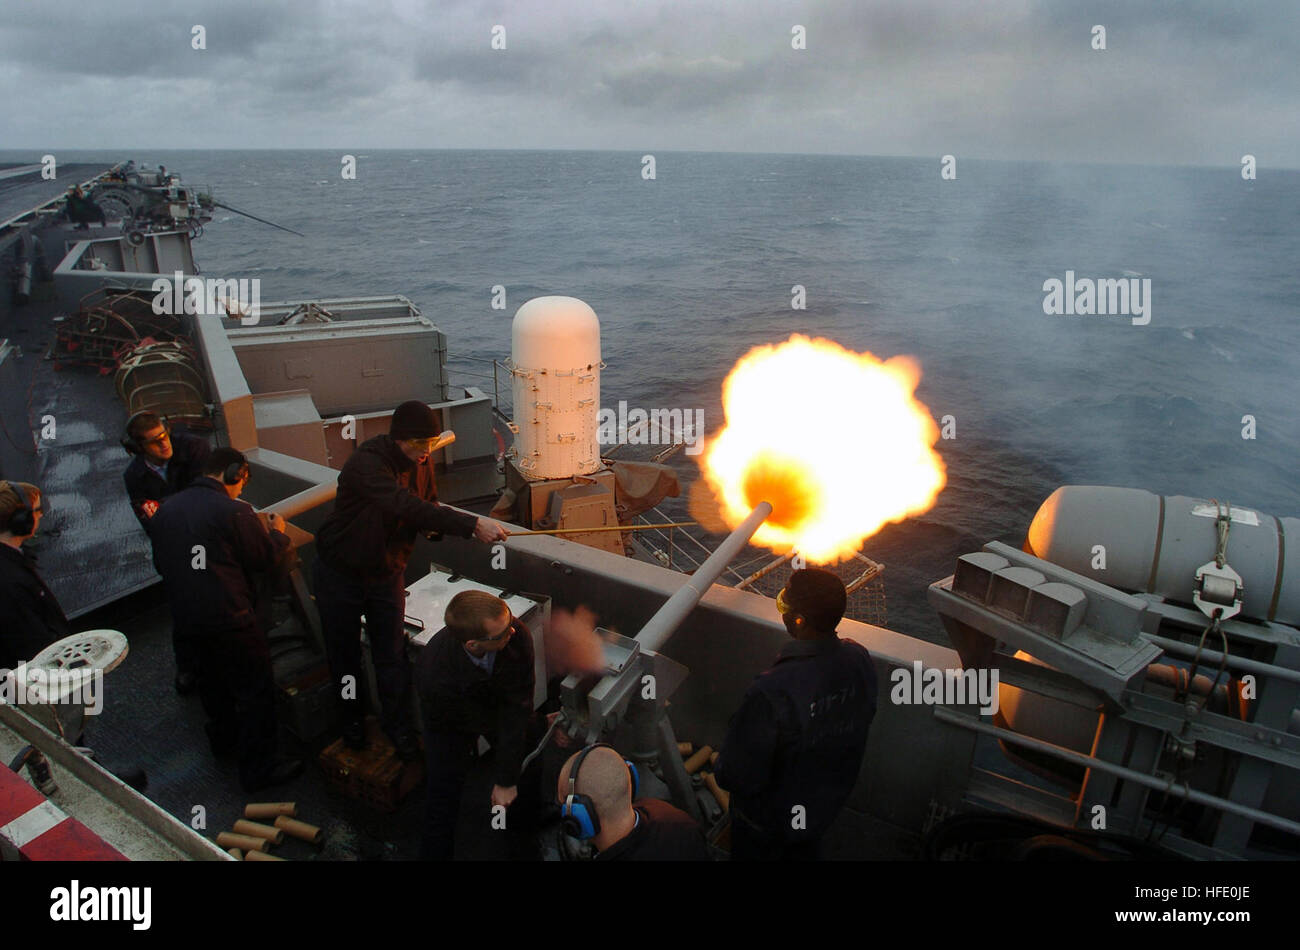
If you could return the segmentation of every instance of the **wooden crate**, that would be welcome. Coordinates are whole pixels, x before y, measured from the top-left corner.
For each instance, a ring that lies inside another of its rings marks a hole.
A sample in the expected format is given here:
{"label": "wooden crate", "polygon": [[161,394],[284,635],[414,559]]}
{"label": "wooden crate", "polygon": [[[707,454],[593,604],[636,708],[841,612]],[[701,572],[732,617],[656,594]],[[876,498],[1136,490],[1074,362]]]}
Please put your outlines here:
{"label": "wooden crate", "polygon": [[318,762],[331,783],[345,796],[365,803],[383,812],[393,812],[406,796],[420,784],[424,776],[423,760],[403,763],[398,757],[394,748],[373,717],[368,717],[366,722],[368,747],[364,750],[351,750],[341,738],[325,748],[318,757]]}

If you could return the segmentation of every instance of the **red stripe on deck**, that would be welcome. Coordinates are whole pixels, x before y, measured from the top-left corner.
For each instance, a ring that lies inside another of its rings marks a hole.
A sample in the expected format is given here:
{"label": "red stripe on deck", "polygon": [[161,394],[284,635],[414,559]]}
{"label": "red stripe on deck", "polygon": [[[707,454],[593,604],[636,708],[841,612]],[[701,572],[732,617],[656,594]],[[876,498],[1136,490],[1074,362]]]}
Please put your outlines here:
{"label": "red stripe on deck", "polygon": [[[124,861],[128,859],[78,820],[65,816],[62,820],[34,838],[19,845],[19,855],[24,860],[109,861]],[[0,828],[7,826],[36,811],[51,807],[44,796],[19,775],[0,765]]]}
{"label": "red stripe on deck", "polygon": [[46,797],[18,775],[4,766],[0,766],[0,828],[43,803]]}
{"label": "red stripe on deck", "polygon": [[23,859],[35,861],[127,861],[126,857],[105,842],[85,825],[73,818],[68,818],[21,849]]}

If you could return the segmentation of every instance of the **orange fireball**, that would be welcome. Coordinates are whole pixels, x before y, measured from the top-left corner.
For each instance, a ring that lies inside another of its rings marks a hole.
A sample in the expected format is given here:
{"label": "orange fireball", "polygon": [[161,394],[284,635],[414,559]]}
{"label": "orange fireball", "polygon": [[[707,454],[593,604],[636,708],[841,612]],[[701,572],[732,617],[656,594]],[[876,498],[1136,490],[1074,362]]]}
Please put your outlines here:
{"label": "orange fireball", "polygon": [[850,557],[882,526],[928,510],[946,483],[945,466],[933,447],[940,433],[927,408],[913,397],[921,372],[913,361],[901,356],[882,362],[869,352],[855,353],[830,340],[793,335],[785,343],[755,347],[735,365],[724,385],[725,428],[709,441],[701,462],[705,477],[721,504],[724,520],[734,528],[760,501],[771,501],[774,511],[754,536],[754,542],[782,552],[795,548],[810,562],[826,563]]}

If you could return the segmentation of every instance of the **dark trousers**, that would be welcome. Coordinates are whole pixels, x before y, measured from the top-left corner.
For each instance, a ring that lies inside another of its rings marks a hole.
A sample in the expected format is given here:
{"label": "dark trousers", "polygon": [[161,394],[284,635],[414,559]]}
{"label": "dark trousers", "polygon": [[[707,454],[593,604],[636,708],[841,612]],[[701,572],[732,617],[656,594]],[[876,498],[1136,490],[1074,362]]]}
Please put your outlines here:
{"label": "dark trousers", "polygon": [[269,650],[265,636],[260,627],[252,625],[239,628],[209,629],[191,628],[200,668],[199,695],[205,711],[209,717],[208,732],[214,751],[221,752],[234,749],[238,755],[241,783],[250,784],[262,780],[275,762],[277,726],[275,711],[275,689]]}
{"label": "dark trousers", "polygon": [[[315,594],[332,676],[339,689],[345,716],[350,719],[363,717],[360,636],[361,615],[365,616],[382,713],[381,724],[390,737],[410,730],[408,708],[411,672],[405,653],[404,613],[405,587],[402,572],[375,579],[364,579],[333,569],[318,557],[314,566]],[[349,692],[353,699],[343,698],[344,677],[350,677],[355,685]]]}
{"label": "dark trousers", "polygon": [[[440,732],[426,727],[423,736],[426,761],[426,797],[425,826],[421,843],[420,860],[447,861],[453,858],[456,833],[466,783],[477,760],[478,736],[466,733]],[[541,808],[539,777],[541,766],[536,760],[517,780],[517,797],[506,811],[506,823],[499,848],[486,850],[513,860],[535,860],[537,856],[537,833]],[[467,820],[481,822],[481,832],[494,831],[492,808],[486,785],[482,790],[482,798],[472,802]],[[530,724],[530,746],[540,739],[541,730]]]}
{"label": "dark trousers", "polygon": [[[466,733],[435,732],[426,730],[423,737],[426,760],[426,801],[425,824],[420,855],[421,860],[447,861],[453,858],[455,834],[465,782],[476,757],[477,737]],[[490,816],[490,808],[484,807],[484,813]]]}
{"label": "dark trousers", "polygon": [[816,861],[820,859],[821,836],[807,840],[791,842],[771,834],[751,822],[734,806],[731,813],[731,860],[736,861],[769,862],[788,861]]}
{"label": "dark trousers", "polygon": [[174,617],[172,629],[172,643],[178,673],[198,674],[199,670],[200,658],[200,648],[196,642],[194,632]]}

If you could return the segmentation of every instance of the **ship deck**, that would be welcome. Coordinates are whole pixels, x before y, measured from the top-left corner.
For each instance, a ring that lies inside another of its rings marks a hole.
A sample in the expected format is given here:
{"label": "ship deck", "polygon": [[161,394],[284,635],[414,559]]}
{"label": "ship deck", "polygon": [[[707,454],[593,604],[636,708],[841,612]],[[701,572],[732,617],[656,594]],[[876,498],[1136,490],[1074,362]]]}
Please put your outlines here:
{"label": "ship deck", "polygon": [[[209,750],[203,726],[206,719],[197,696],[180,697],[173,688],[169,611],[159,588],[153,587],[85,615],[75,626],[86,629],[106,627],[124,631],[130,640],[130,652],[124,662],[106,677],[104,711],[87,726],[86,742],[105,765],[138,765],[148,773],[146,797],[191,827],[200,806],[206,827],[198,830],[212,839],[242,816],[244,804],[252,800],[296,801],[300,819],[324,827],[326,841],[323,849],[289,838],[274,854],[289,860],[414,860],[418,857],[424,802],[423,788],[417,788],[389,815],[337,792],[314,762],[320,747],[307,747],[281,727],[281,751],[306,758],[308,769],[291,783],[249,796],[240,787],[234,758],[215,759]],[[827,860],[910,860],[920,857],[920,837],[847,807],[825,840]],[[506,860],[511,856],[504,837],[462,817],[455,852],[458,860]],[[492,785],[490,756],[479,762],[466,785],[462,816],[469,813],[470,802],[487,800]],[[537,856],[554,859],[559,856],[544,829]]]}
{"label": "ship deck", "polygon": [[42,166],[38,164],[19,165],[9,164],[0,165],[0,224],[63,195],[72,184],[82,184],[109,170],[112,166],[105,163],[69,163],[57,166],[57,179],[44,179],[41,174]]}
{"label": "ship deck", "polygon": [[[17,363],[21,392],[7,394],[6,435],[12,442],[23,443],[23,417],[36,445],[25,447],[31,471],[7,477],[31,481],[42,488],[45,516],[32,546],[43,576],[71,619],[156,582],[148,541],[130,508],[121,478],[128,459],[118,442],[127,417],[114,391],[112,378],[78,366],[58,369],[48,355],[54,340],[54,318],[62,313],[56,301],[34,300],[25,307],[0,314],[0,337],[20,346],[23,354]],[[53,438],[42,438],[43,420],[53,420]]]}

